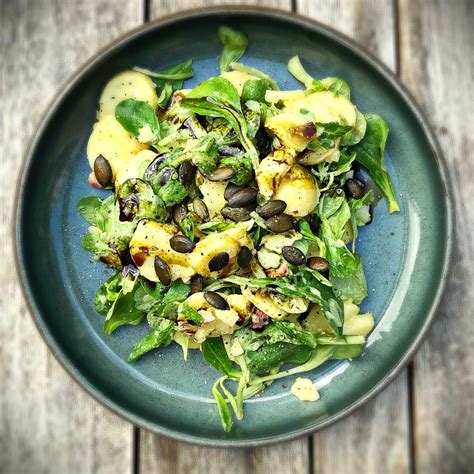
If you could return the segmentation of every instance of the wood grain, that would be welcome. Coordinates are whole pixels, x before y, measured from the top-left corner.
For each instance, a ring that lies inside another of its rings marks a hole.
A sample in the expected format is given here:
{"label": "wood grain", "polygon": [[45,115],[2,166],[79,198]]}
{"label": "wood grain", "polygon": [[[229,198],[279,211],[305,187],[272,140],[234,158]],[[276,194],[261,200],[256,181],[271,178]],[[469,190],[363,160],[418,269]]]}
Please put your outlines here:
{"label": "wood grain", "polygon": [[[384,392],[346,419],[314,435],[314,473],[338,473],[353,472],[376,473],[401,473],[408,472],[410,468],[410,453],[409,432],[410,428],[407,375],[405,370]],[[391,0],[361,0],[350,2],[343,0],[333,0],[321,2],[315,2],[311,0],[298,0],[297,11],[341,31],[364,46],[377,56],[394,71],[396,67],[396,41],[394,4]],[[334,455],[336,445],[338,454]]]}
{"label": "wood grain", "polygon": [[474,372],[472,368],[474,357],[474,332],[473,315],[474,292],[473,281],[474,241],[472,237],[474,226],[474,214],[472,203],[474,192],[473,132],[474,122],[474,68],[473,45],[474,4],[469,0],[429,1],[429,8],[423,0],[412,1],[402,0],[400,4],[400,55],[401,77],[420,102],[433,126],[447,160],[456,204],[456,239],[452,265],[445,294],[437,313],[437,318],[426,341],[415,359],[414,384],[414,430],[416,471],[420,473],[471,473],[474,466]]}
{"label": "wood grain", "polygon": [[63,2],[62,1],[0,1],[1,74],[0,79],[0,148],[1,152],[0,185],[0,259],[3,269],[0,275],[0,387],[0,471],[6,473],[69,473],[98,472],[128,473],[132,467],[132,427],[95,402],[67,375],[49,352],[34,326],[23,299],[14,269],[14,257],[11,230],[15,181],[26,145],[47,104],[59,86],[73,70],[99,48],[125,30],[140,23],[143,16],[141,0]]}
{"label": "wood grain", "polygon": [[[282,473],[297,474],[309,472],[309,459],[308,440],[304,439],[265,448],[244,450],[202,448],[180,443],[142,431],[140,446],[140,471],[144,473],[157,472],[165,474],[172,473],[198,474],[202,473],[211,474],[225,471],[233,474],[254,473],[267,473],[271,474]],[[183,0],[170,2],[162,1],[151,1],[150,15],[151,19],[179,10],[207,5],[231,4],[236,2],[222,0],[214,1]],[[271,6],[289,10],[291,6],[290,0],[259,1],[260,6]],[[254,0],[241,3],[255,4]]]}

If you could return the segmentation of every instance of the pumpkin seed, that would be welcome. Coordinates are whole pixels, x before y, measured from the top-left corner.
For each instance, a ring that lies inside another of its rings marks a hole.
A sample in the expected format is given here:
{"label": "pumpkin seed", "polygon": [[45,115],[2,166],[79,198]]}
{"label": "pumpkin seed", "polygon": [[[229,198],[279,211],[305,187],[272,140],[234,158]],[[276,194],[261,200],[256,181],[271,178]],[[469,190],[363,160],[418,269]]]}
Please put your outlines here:
{"label": "pumpkin seed", "polygon": [[154,260],[154,266],[155,272],[158,278],[163,285],[168,286],[171,284],[171,272],[169,267],[160,257],[156,256]]}
{"label": "pumpkin seed", "polygon": [[250,213],[248,209],[244,208],[237,207],[235,208],[228,207],[226,206],[221,210],[221,214],[226,218],[231,220],[235,222],[241,222],[246,221],[250,219]]}
{"label": "pumpkin seed", "polygon": [[238,191],[242,189],[242,186],[239,186],[229,182],[226,187],[224,193],[224,198],[228,201],[231,197],[234,194]]}
{"label": "pumpkin seed", "polygon": [[285,260],[289,263],[295,265],[301,265],[305,260],[305,256],[303,252],[299,249],[293,246],[284,246],[282,249],[282,254]]}
{"label": "pumpkin seed", "polygon": [[202,291],[204,284],[204,280],[202,276],[198,274],[192,277],[190,281],[191,291],[193,293],[197,293]]}
{"label": "pumpkin seed", "polygon": [[113,174],[111,166],[109,162],[103,155],[99,155],[94,162],[94,173],[97,180],[102,187],[108,187],[112,186],[113,182]]}
{"label": "pumpkin seed", "polygon": [[239,250],[239,251],[237,255],[237,262],[239,266],[239,267],[244,268],[248,267],[252,258],[252,253],[250,249],[246,246],[242,246]]}
{"label": "pumpkin seed", "polygon": [[187,214],[187,206],[183,203],[181,203],[173,207],[172,216],[175,223],[179,225],[182,220],[184,219]]}
{"label": "pumpkin seed", "polygon": [[276,215],[283,213],[287,206],[285,202],[281,200],[273,200],[268,202],[261,206],[257,207],[256,211],[262,218],[267,219]]}
{"label": "pumpkin seed", "polygon": [[266,225],[269,230],[275,233],[281,233],[286,232],[290,230],[294,227],[294,221],[292,216],[283,213],[279,215],[274,216],[266,220]]}
{"label": "pumpkin seed", "polygon": [[195,248],[196,244],[190,239],[184,235],[174,235],[170,240],[170,247],[177,252],[182,253],[190,253]]}
{"label": "pumpkin seed", "polygon": [[208,291],[204,293],[204,297],[207,302],[212,306],[217,309],[222,310],[228,310],[229,306],[226,300],[219,294],[215,292],[211,291]]}
{"label": "pumpkin seed", "polygon": [[188,186],[192,184],[194,180],[195,173],[195,169],[191,162],[189,161],[185,161],[179,166],[178,173],[180,183],[184,186]]}
{"label": "pumpkin seed", "polygon": [[228,253],[226,252],[220,252],[215,255],[209,260],[208,267],[211,272],[218,271],[219,271],[226,267],[229,262],[230,258]]}
{"label": "pumpkin seed", "polygon": [[255,201],[258,193],[258,190],[254,188],[244,188],[234,193],[228,200],[228,206],[233,208],[238,207],[243,207],[248,205]]}
{"label": "pumpkin seed", "polygon": [[229,179],[235,174],[235,170],[231,167],[221,167],[223,168],[218,168],[212,172],[208,175],[207,174],[207,179],[214,182],[223,181],[225,181]]}
{"label": "pumpkin seed", "polygon": [[193,207],[194,211],[198,216],[198,217],[204,221],[208,221],[209,219],[209,212],[207,207],[203,200],[199,198],[195,198],[193,201]]}

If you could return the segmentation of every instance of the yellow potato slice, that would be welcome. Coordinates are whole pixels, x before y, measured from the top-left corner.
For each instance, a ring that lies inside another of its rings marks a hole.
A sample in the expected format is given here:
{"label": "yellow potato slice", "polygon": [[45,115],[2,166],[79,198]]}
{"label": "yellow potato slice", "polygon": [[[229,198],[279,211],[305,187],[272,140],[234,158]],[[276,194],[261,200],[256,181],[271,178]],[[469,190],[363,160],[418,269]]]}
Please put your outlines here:
{"label": "yellow potato slice", "polygon": [[219,216],[222,208],[226,206],[227,202],[224,196],[225,189],[227,185],[227,182],[212,182],[205,178],[204,177],[202,183],[198,185],[201,192],[203,196],[202,198],[208,209],[210,218],[212,220]]}
{"label": "yellow potato slice", "polygon": [[122,161],[118,161],[116,164],[116,169],[115,186],[118,187],[124,182],[129,179],[138,178],[142,179],[144,177],[139,175],[139,167],[146,162],[151,162],[157,155],[157,153],[151,150],[143,150],[138,153],[130,156],[126,159]]}
{"label": "yellow potato slice", "polygon": [[149,147],[140,143],[136,139],[132,138],[113,116],[106,116],[95,123],[87,145],[87,156],[91,169],[93,169],[96,158],[100,155],[104,156],[108,161],[111,166],[114,178],[127,160],[132,156]]}
{"label": "yellow potato slice", "polygon": [[[223,233],[218,233],[210,234],[197,243],[195,248],[191,254],[189,254],[189,260],[190,264],[198,274],[209,277],[209,276],[216,277],[226,275],[233,272],[237,269],[236,258],[240,245],[238,240],[222,232]],[[221,252],[227,252],[229,255],[229,263],[224,269],[219,272],[211,272],[209,269],[209,262],[214,256]]]}
{"label": "yellow potato slice", "polygon": [[374,328],[374,319],[371,313],[360,314],[360,308],[355,304],[350,301],[346,301],[344,304],[344,316],[343,335],[348,336],[365,336]]}
{"label": "yellow potato slice", "polygon": [[261,290],[252,290],[248,288],[242,289],[242,294],[257,308],[269,316],[273,319],[280,320],[285,318],[289,313],[279,307],[268,293]]}
{"label": "yellow potato slice", "polygon": [[285,101],[284,111],[288,113],[300,113],[300,109],[306,109],[312,113],[316,122],[326,123],[333,122],[342,123],[348,125],[354,125],[357,117],[355,106],[345,97],[340,95],[336,96],[332,91],[320,91],[299,99]]}
{"label": "yellow potato slice", "polygon": [[304,90],[281,91],[275,90],[267,90],[265,96],[265,101],[272,103],[276,103],[282,101],[299,100],[305,98],[307,94]]}
{"label": "yellow potato slice", "polygon": [[298,217],[302,217],[310,213],[316,206],[319,200],[320,193],[315,178],[302,166],[295,163],[281,181],[274,194],[273,199],[279,200],[283,200],[287,205],[285,213]]}
{"label": "yellow potato slice", "polygon": [[316,135],[316,128],[305,116],[299,113],[282,113],[273,116],[266,120],[265,127],[270,130],[280,141],[284,147],[299,152],[304,150],[310,141],[314,139]]}
{"label": "yellow potato slice", "polygon": [[278,185],[279,185],[286,173],[289,171],[295,160],[295,157],[293,152],[282,150],[277,150],[263,159],[256,170],[256,179],[260,194],[266,199],[270,199]]}
{"label": "yellow potato slice", "polygon": [[236,71],[229,71],[221,74],[221,76],[231,82],[236,89],[239,95],[242,95],[243,88],[246,81],[251,80],[259,79],[259,78],[250,74],[244,72]]}
{"label": "yellow potato slice", "polygon": [[167,263],[170,269],[172,280],[180,278],[186,280],[195,274],[194,270],[189,264],[189,254],[184,254],[176,252],[170,247],[169,241],[172,236],[178,234],[179,230],[174,225],[161,223],[152,219],[144,219],[139,222],[130,242],[130,253],[141,275],[151,281],[158,281],[154,267],[154,260],[157,255]]}
{"label": "yellow potato slice", "polygon": [[157,104],[157,97],[155,85],[149,77],[137,71],[127,70],[116,75],[108,82],[103,91],[99,101],[98,120],[109,115],[115,117],[115,109],[118,103],[126,99],[133,99],[146,102],[156,110]]}

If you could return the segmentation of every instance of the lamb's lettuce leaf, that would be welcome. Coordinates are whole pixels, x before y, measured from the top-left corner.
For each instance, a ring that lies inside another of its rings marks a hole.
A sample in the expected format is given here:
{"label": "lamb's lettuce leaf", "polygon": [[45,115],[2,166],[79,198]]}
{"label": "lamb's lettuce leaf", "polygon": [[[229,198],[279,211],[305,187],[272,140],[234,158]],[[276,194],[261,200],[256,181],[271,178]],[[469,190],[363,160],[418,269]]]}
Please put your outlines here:
{"label": "lamb's lettuce leaf", "polygon": [[115,112],[115,116],[118,122],[133,136],[138,138],[140,142],[155,144],[160,138],[160,126],[154,108],[146,102],[133,99],[125,99],[116,106]]}
{"label": "lamb's lettuce leaf", "polygon": [[222,51],[219,57],[219,65],[221,74],[228,71],[231,63],[239,60],[243,55],[248,45],[248,40],[246,35],[238,31],[227,26],[221,26],[218,31],[219,38],[223,45]]}
{"label": "lamb's lettuce leaf", "polygon": [[356,159],[369,173],[374,181],[387,198],[390,213],[400,211],[392,181],[385,165],[384,155],[386,142],[389,131],[388,125],[382,117],[374,114],[364,114],[367,124],[366,132],[363,140],[352,148],[357,153]]}

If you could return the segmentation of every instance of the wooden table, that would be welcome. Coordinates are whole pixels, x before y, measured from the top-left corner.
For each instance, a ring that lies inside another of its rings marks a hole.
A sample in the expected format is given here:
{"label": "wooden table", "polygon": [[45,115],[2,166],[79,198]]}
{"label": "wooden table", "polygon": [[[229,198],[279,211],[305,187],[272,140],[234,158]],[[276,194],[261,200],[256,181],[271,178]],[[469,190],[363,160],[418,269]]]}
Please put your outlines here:
{"label": "wooden table", "polygon": [[345,420],[310,437],[277,446],[255,449],[208,449],[175,442],[135,428],[94,401],[63,370],[49,352],[32,323],[15,274],[11,230],[14,189],[26,145],[45,108],[58,87],[89,56],[122,33],[150,19],[186,8],[227,3],[219,0],[0,0],[1,49],[0,104],[1,161],[0,176],[0,260],[3,270],[0,275],[0,473],[177,473],[395,473],[465,473],[474,471],[473,369],[474,243],[473,183],[474,20],[472,0],[252,0],[243,3],[276,7],[312,17],[345,33],[372,51],[400,77],[422,105],[434,127],[448,161],[456,200],[457,234],[449,284],[428,337],[411,365],[379,396]]}

